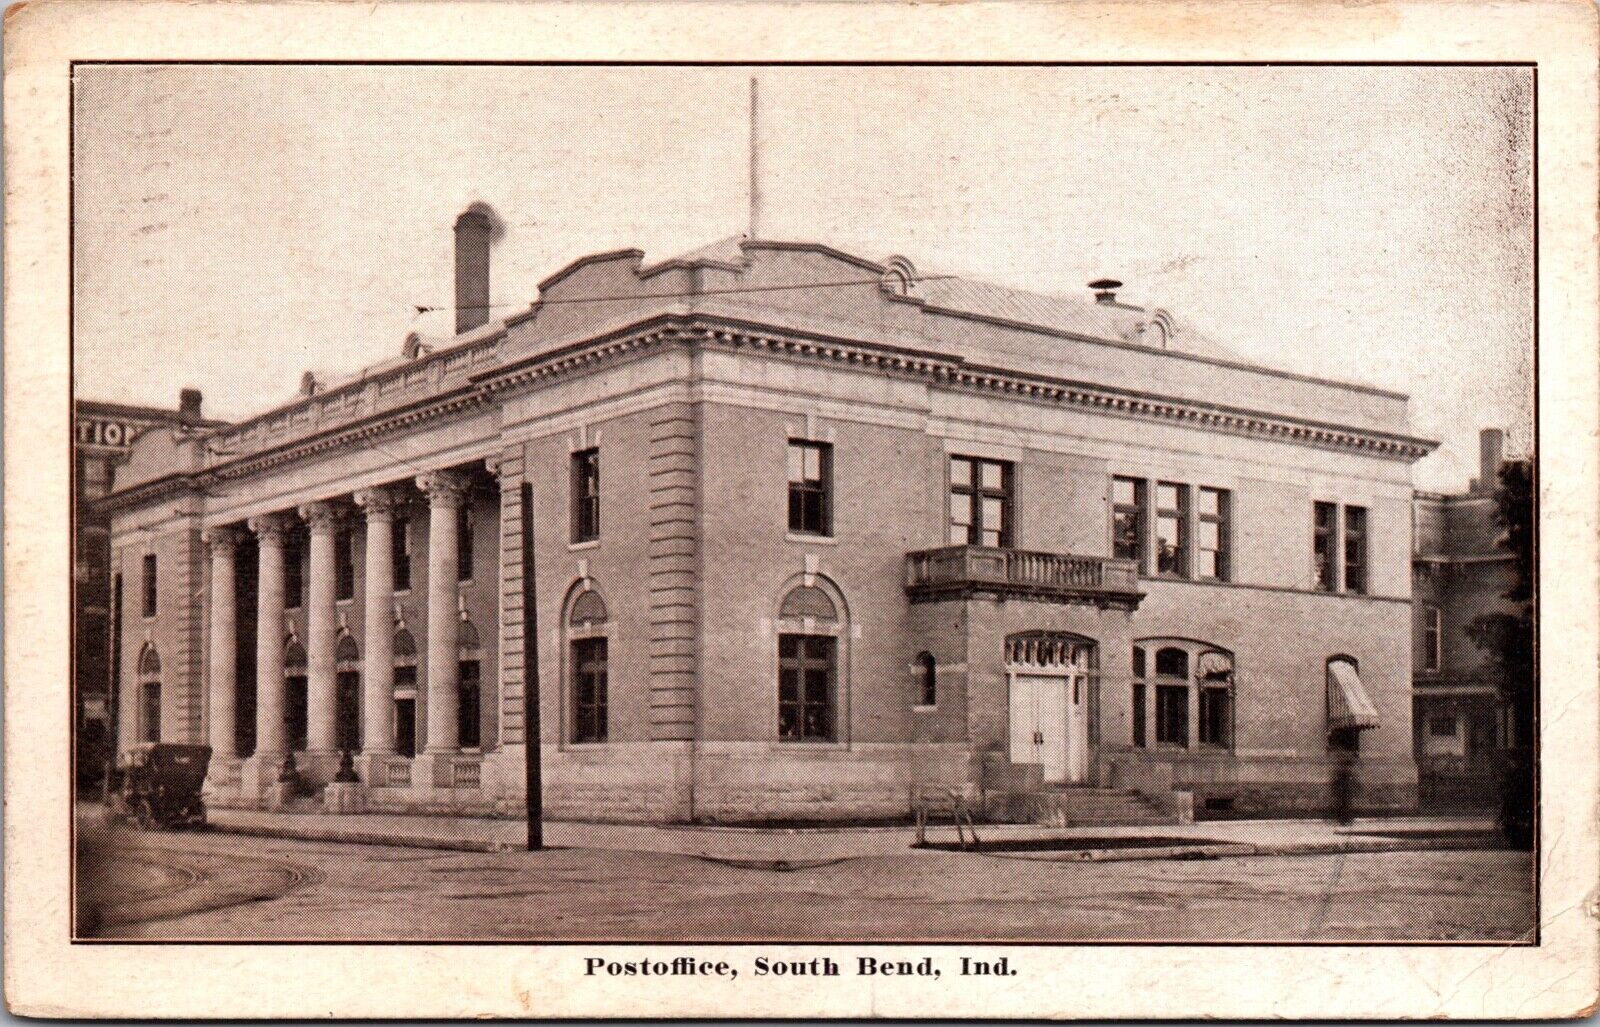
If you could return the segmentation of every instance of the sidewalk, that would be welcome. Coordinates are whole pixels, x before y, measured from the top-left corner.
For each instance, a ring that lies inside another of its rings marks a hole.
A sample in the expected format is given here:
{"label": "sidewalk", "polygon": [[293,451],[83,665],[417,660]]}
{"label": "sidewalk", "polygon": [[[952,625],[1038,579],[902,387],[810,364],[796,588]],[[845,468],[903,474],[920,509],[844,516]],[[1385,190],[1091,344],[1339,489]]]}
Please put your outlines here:
{"label": "sidewalk", "polygon": [[[1117,846],[1095,847],[1092,841],[1073,849],[1005,853],[1018,858],[1095,861],[1460,848],[1464,832],[1492,832],[1495,824],[1488,818],[1409,818],[1360,819],[1348,826],[1317,820],[1212,821],[1186,825],[1050,827],[1027,825],[978,825],[983,842],[1045,840],[1117,840]],[[545,824],[544,839],[548,847],[663,853],[732,861],[800,863],[910,853],[916,836],[912,827],[773,829],[694,825],[639,825],[552,821]],[[383,814],[334,815],[215,809],[208,816],[213,831],[275,838],[485,852],[521,851],[527,838],[524,820]],[[955,829],[942,823],[929,828],[927,841],[941,848],[956,841]],[[1124,839],[1142,839],[1149,843],[1130,848]]]}

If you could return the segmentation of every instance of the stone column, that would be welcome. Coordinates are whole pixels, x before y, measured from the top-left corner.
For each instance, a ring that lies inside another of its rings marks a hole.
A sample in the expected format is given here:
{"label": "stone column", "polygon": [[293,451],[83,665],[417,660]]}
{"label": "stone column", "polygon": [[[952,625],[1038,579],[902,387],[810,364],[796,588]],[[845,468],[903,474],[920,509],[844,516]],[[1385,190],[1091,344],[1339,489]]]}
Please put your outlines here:
{"label": "stone column", "polygon": [[428,496],[430,507],[428,555],[428,595],[426,677],[426,755],[452,753],[458,748],[459,586],[457,559],[457,515],[466,498],[470,484],[464,476],[450,472],[434,472],[420,476],[416,483]]}
{"label": "stone column", "polygon": [[364,509],[366,518],[364,634],[362,726],[363,780],[370,784],[383,784],[382,757],[394,754],[393,701],[393,642],[395,629],[392,612],[394,575],[393,550],[394,513],[398,502],[393,491],[376,488],[355,493],[355,502]]}
{"label": "stone column", "polygon": [[307,521],[310,531],[308,597],[306,642],[308,666],[308,752],[320,771],[323,763],[330,763],[328,777],[337,762],[337,699],[335,653],[337,626],[335,605],[336,583],[335,541],[342,513],[337,505],[327,502],[316,502],[299,508],[301,517]]}
{"label": "stone column", "polygon": [[286,754],[285,718],[286,702],[283,659],[285,581],[284,564],[285,543],[292,526],[287,514],[271,514],[249,520],[249,527],[257,536],[259,550],[256,673],[257,705],[256,751],[245,766],[243,784],[246,793],[259,797],[276,780],[279,768]]}
{"label": "stone column", "polygon": [[240,539],[237,529],[225,526],[209,530],[204,537],[211,556],[211,579],[209,593],[209,695],[208,740],[212,750],[211,767],[217,768],[236,759],[235,734],[237,671],[236,580],[235,552]]}

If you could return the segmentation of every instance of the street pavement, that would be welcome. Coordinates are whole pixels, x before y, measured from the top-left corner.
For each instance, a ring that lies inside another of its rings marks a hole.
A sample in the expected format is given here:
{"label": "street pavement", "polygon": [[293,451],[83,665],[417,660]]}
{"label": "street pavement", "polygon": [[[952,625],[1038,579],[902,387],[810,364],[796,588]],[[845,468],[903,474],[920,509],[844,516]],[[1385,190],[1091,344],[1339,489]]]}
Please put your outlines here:
{"label": "street pavement", "polygon": [[904,840],[892,851],[775,860],[605,847],[554,847],[538,852],[471,852],[204,832],[146,833],[100,826],[96,817],[80,817],[80,936],[168,939],[842,941],[1306,941],[1513,940],[1529,937],[1533,913],[1530,854],[1496,849],[1372,851],[1095,862],[906,848]]}

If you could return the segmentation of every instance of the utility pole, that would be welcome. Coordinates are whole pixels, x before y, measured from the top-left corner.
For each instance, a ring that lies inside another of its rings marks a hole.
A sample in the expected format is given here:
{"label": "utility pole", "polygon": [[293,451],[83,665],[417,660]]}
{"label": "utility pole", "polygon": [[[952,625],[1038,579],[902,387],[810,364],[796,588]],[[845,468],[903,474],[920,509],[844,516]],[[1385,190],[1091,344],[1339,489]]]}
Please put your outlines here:
{"label": "utility pole", "polygon": [[537,600],[534,549],[533,493],[531,484],[525,481],[520,486],[522,545],[523,616],[524,626],[524,707],[525,777],[527,831],[527,851],[536,851],[543,848],[541,742]]}

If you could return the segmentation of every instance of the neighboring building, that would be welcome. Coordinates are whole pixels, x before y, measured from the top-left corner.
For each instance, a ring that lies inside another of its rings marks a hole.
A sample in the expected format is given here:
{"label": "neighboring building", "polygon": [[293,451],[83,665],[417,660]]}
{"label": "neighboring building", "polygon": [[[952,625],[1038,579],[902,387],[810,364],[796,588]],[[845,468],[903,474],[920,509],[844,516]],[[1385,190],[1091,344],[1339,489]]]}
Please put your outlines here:
{"label": "neighboring building", "polygon": [[1360,806],[1407,810],[1417,799],[1411,723],[1411,465],[1434,445],[1409,435],[1404,395],[1248,365],[1157,312],[1117,301],[1111,281],[1083,301],[917,272],[904,258],[870,261],[820,245],[735,239],[652,265],[635,249],[583,257],[545,280],[528,311],[484,324],[489,223],[473,211],[457,221],[459,335],[432,345],[409,337],[402,356],[339,383],[306,378],[299,399],[192,441],[152,432],[136,446],[112,499],[113,563],[124,588],[121,745],[152,738],[208,741],[214,749],[213,802],[271,803],[286,752],[311,786],[330,780],[342,749],[355,753],[361,801],[374,808],[521,811],[526,667],[536,665],[546,810],[555,815],[630,820],[755,820],[902,816],[927,785],[985,794],[993,812],[1042,817],[1119,788],[1180,811],[1185,790],[1211,810],[1325,810],[1352,751]]}
{"label": "neighboring building", "polygon": [[1515,584],[1516,557],[1499,543],[1503,532],[1497,518],[1495,491],[1504,462],[1502,431],[1487,428],[1480,433],[1480,474],[1463,494],[1416,493],[1412,592],[1415,598],[1414,715],[1420,798],[1424,808],[1441,809],[1494,806],[1498,795],[1497,753],[1514,743],[1495,665],[1473,640],[1466,629],[1480,617],[1495,613],[1515,614],[1520,606],[1505,597]]}
{"label": "neighboring building", "polygon": [[111,644],[112,578],[110,572],[109,516],[95,504],[112,490],[116,467],[125,459],[135,439],[151,428],[166,428],[183,431],[218,423],[200,420],[201,392],[184,389],[178,411],[79,399],[74,403],[75,439],[74,556],[75,560],[74,687],[75,731],[78,780],[85,785],[98,779],[111,748],[113,707],[108,701],[109,684],[115,675]]}

